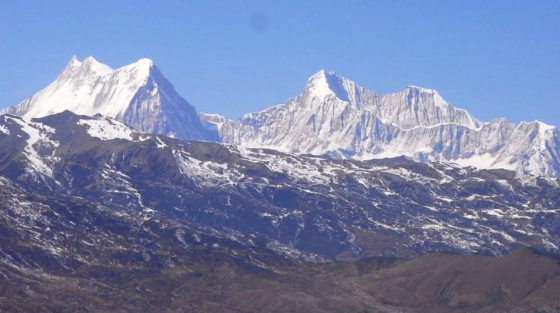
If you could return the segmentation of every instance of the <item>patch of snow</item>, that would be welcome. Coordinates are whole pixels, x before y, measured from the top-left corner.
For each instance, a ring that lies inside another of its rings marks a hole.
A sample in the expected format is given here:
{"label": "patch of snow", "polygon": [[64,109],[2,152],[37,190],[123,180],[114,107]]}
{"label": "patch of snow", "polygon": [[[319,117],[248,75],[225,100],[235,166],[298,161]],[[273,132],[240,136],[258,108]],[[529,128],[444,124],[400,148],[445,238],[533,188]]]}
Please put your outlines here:
{"label": "patch of snow", "polygon": [[4,134],[8,135],[10,134],[9,130],[6,126],[2,125],[0,125],[0,132],[4,133]]}
{"label": "patch of snow", "polygon": [[156,144],[158,149],[164,149],[162,148],[168,147],[160,138],[156,136],[155,138],[156,140]]}
{"label": "patch of snow", "polygon": [[84,125],[87,127],[87,131],[90,136],[104,140],[121,139],[132,140],[132,134],[136,132],[136,131],[122,123],[111,119],[100,120],[94,119],[82,119],[78,121],[78,125]]}
{"label": "patch of snow", "polygon": [[[44,175],[52,178],[53,175],[51,167],[45,163],[46,160],[53,162],[57,160],[54,156],[54,150],[59,147],[59,143],[50,139],[49,136],[55,133],[54,129],[46,125],[29,121],[23,119],[8,117],[7,120],[15,122],[21,126],[21,130],[29,136],[24,152],[27,157],[28,163],[31,169],[35,174]],[[36,151],[34,146],[40,143],[49,146],[53,151],[53,155],[49,156],[41,157],[37,151]]]}

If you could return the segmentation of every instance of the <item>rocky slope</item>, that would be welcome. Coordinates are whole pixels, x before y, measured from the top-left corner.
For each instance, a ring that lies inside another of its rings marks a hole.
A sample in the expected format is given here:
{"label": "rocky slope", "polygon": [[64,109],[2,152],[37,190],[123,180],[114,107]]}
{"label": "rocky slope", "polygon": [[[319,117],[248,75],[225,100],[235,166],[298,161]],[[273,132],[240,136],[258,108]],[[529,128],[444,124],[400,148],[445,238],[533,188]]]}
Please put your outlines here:
{"label": "rocky slope", "polygon": [[[139,133],[112,119],[79,116],[68,111],[36,120],[7,115],[0,117],[0,176],[40,195],[70,195],[107,207],[121,215],[151,218],[164,217],[202,232],[222,236],[250,245],[265,247],[286,255],[307,260],[353,259],[371,255],[406,256],[439,251],[501,255],[525,245],[553,253],[557,253],[560,236],[558,216],[560,189],[558,180],[526,177],[516,178],[514,172],[502,170],[479,170],[442,163],[419,163],[403,158],[362,162],[286,154],[272,150],[250,149],[215,143],[181,141],[162,136]],[[22,199],[15,198],[4,203],[5,211],[23,210]]]}
{"label": "rocky slope", "polygon": [[513,170],[522,175],[528,174],[555,177],[560,176],[560,136],[556,128],[539,122],[513,124],[504,119],[500,119],[485,123],[480,122],[464,110],[453,107],[440,96],[437,91],[413,86],[392,94],[378,94],[359,86],[352,81],[330,72],[321,71],[311,77],[300,95],[284,104],[272,107],[257,113],[250,113],[235,121],[228,120],[218,115],[200,114],[201,118],[218,130],[223,142],[249,147],[269,148],[291,153],[326,155],[342,158],[350,158],[362,160],[387,157],[408,156],[418,161],[451,161],[463,166],[474,166],[478,168],[501,168]]}
{"label": "rocky slope", "polygon": [[[560,286],[558,261],[560,186],[557,180],[538,178],[518,180],[511,171],[466,169],[442,163],[419,163],[402,158],[363,162],[294,155],[259,149],[243,149],[218,143],[181,141],[167,137],[140,133],[113,119],[80,116],[67,112],[32,120],[5,114],[0,119],[0,311],[77,312],[150,312],[297,312],[556,312],[560,305],[556,294]],[[504,256],[428,254],[440,251],[460,253],[509,254]]]}
{"label": "rocky slope", "polygon": [[26,99],[15,107],[6,108],[0,113],[11,113],[29,118],[42,117],[67,110],[80,114],[92,116],[98,114],[108,117],[112,117],[144,132],[165,134],[183,139],[206,140],[218,140],[217,134],[208,131],[201,123],[194,108],[176,92],[171,84],[162,74],[150,59],[142,59],[135,63],[114,70],[90,57],[81,62],[74,56],[54,82],[36,94]]}

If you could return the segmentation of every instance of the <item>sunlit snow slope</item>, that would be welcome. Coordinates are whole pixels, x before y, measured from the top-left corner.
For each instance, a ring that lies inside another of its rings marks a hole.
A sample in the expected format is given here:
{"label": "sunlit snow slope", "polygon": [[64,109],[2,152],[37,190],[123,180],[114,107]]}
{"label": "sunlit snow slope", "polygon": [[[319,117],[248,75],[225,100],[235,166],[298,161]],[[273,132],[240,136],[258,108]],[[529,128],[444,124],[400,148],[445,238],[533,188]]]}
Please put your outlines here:
{"label": "sunlit snow slope", "polygon": [[455,107],[446,102],[437,91],[414,86],[410,86],[401,91],[389,94],[377,94],[362,87],[350,80],[322,70],[311,77],[300,95],[284,104],[271,107],[260,112],[247,114],[237,121],[228,120],[218,115],[201,114],[202,119],[219,131],[223,142],[250,147],[263,147],[277,149],[285,152],[321,155],[325,154],[342,158],[367,159],[399,156],[404,155],[420,161],[450,161],[461,165],[482,168],[502,168],[514,170],[520,174],[528,174],[558,177],[560,173],[560,137],[556,128],[537,121],[528,123],[513,124],[504,119],[483,123],[474,118],[467,111]]}
{"label": "sunlit snow slope", "polygon": [[114,70],[90,57],[81,62],[74,56],[60,75],[47,87],[14,107],[6,109],[1,112],[20,115],[29,118],[42,117],[55,113],[59,113],[68,110],[78,114],[92,116],[96,114],[117,119],[141,131],[153,133],[160,133],[183,139],[208,140],[218,140],[217,135],[203,127],[194,108],[178,94],[150,59],[142,59],[135,63]]}
{"label": "sunlit snow slope", "polygon": [[435,90],[412,86],[391,94],[378,94],[334,73],[322,70],[309,78],[301,94],[284,104],[271,107],[260,112],[247,114],[235,122],[216,114],[197,114],[195,109],[175,91],[151,60],[143,59],[115,70],[89,57],[82,62],[74,56],[59,77],[46,88],[16,106],[2,111],[30,118],[43,116],[68,110],[78,114],[92,116],[98,114],[118,120],[143,132],[163,134],[182,139],[217,141],[248,147],[264,147],[292,153],[322,155],[328,155],[338,158],[366,159],[407,156],[419,161],[446,161],[479,168],[503,168],[513,170],[518,173],[554,177],[560,177],[560,136],[556,128],[537,121],[514,124],[502,118],[485,123],[479,121],[464,110],[451,105]]}

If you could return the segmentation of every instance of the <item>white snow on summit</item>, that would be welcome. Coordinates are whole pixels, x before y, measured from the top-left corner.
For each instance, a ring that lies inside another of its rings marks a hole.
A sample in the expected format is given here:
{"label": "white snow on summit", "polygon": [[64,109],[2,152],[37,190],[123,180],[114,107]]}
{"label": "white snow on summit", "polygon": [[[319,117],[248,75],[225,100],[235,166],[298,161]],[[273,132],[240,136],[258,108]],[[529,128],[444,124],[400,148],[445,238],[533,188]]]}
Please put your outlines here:
{"label": "white snow on summit", "polygon": [[157,133],[171,135],[182,139],[217,140],[217,135],[204,128],[194,108],[180,96],[176,92],[173,87],[165,78],[150,59],[141,59],[135,63],[115,69],[99,62],[92,57],[88,57],[82,62],[74,55],[61,74],[49,86],[23,101],[17,106],[5,109],[0,113],[9,113],[19,115],[28,118],[42,117],[68,110],[80,115],[92,116],[96,114],[117,119],[143,132]]}
{"label": "white snow on summit", "polygon": [[[411,85],[398,92],[383,94],[373,92],[333,72],[321,70],[308,79],[300,95],[283,104],[273,106],[259,112],[245,114],[241,119],[233,121],[216,114],[197,114],[196,110],[179,95],[150,59],[143,59],[115,70],[90,57],[83,60],[73,57],[58,78],[44,89],[16,106],[0,111],[27,117],[41,117],[68,110],[81,115],[110,117],[145,133],[162,134],[180,139],[219,141],[245,147],[274,149],[297,154],[327,155],[339,158],[365,159],[406,156],[422,162],[434,161],[449,162],[480,168],[500,168],[513,170],[520,174],[560,177],[560,136],[557,128],[537,121],[514,124],[502,119],[482,123],[467,112],[450,104],[435,90]],[[88,123],[90,134],[103,139],[127,138],[128,134],[114,129],[102,129],[93,121]],[[0,129],[0,133],[8,133],[9,129]]]}
{"label": "white snow on summit", "polygon": [[151,63],[142,61],[114,70],[89,56],[82,63],[74,56],[57,79],[46,88],[18,105],[19,109],[15,113],[27,118],[42,117],[67,110],[71,111],[77,114],[92,116],[99,113],[105,116],[116,116],[124,114],[137,91],[147,80]]}
{"label": "white snow on summit", "polygon": [[78,125],[85,125],[87,129],[88,134],[92,137],[98,138],[102,140],[122,139],[131,140],[133,133],[137,131],[117,121],[109,119],[102,120],[94,119],[82,119],[78,121]]}
{"label": "white snow on summit", "polygon": [[436,90],[413,86],[409,86],[398,92],[387,94],[377,94],[331,72],[322,70],[309,78],[301,94],[284,104],[274,106],[259,112],[245,114],[241,119],[234,121],[208,114],[199,115],[209,124],[214,124],[224,142],[248,147],[277,149],[285,152],[322,155],[344,158],[365,159],[407,156],[419,161],[433,161],[452,162],[465,166],[473,166],[479,168],[501,168],[513,170],[520,174],[542,175],[556,177],[560,176],[560,148],[558,144],[560,137],[556,128],[539,122],[523,123],[516,125],[500,119],[487,123],[481,123],[464,109],[456,108],[443,99]]}

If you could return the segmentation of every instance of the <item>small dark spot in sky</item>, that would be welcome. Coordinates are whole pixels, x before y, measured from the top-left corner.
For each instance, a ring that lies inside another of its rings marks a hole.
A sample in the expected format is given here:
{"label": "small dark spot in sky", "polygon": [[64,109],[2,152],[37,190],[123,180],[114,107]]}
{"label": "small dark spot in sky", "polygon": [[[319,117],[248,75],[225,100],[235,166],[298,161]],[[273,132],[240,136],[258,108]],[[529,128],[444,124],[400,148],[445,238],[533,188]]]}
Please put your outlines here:
{"label": "small dark spot in sky", "polygon": [[250,15],[249,20],[249,27],[252,31],[262,33],[268,31],[269,25],[269,20],[265,13],[259,12],[255,12]]}

